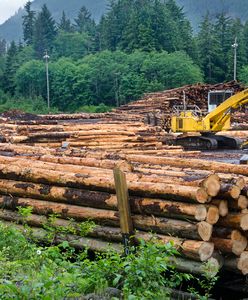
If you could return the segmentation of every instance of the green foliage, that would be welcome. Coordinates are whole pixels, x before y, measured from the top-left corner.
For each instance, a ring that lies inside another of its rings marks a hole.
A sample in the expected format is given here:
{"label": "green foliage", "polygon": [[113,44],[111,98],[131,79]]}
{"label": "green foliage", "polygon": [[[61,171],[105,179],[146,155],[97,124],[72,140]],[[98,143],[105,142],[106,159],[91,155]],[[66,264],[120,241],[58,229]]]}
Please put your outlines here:
{"label": "green foliage", "polygon": [[[2,98],[1,95],[1,89],[0,91],[0,113],[10,110],[18,110],[23,111],[28,113],[41,114],[47,114],[49,113],[46,102],[45,103],[44,99],[40,97],[32,99],[30,97],[29,99],[20,97],[16,98],[8,97],[8,95],[4,94]],[[49,111],[54,113],[58,113],[58,111],[55,106]]]}
{"label": "green foliage", "polygon": [[[190,280],[192,276],[175,272],[171,260],[177,253],[172,244],[161,245],[155,239],[147,242],[141,240],[139,246],[131,251],[128,256],[121,256],[111,249],[111,245],[105,254],[97,254],[94,261],[88,259],[87,250],[76,253],[66,240],[57,246],[41,247],[34,244],[13,226],[5,225],[0,222],[0,299],[64,299],[81,297],[89,293],[96,293],[101,296],[107,287],[113,287],[121,290],[125,299],[170,299],[170,289],[177,288],[185,280]],[[207,297],[216,280],[206,276],[206,281],[202,282],[202,286],[206,291],[205,296]],[[88,229],[95,225],[91,221],[82,224],[83,233],[88,233]],[[19,209],[22,215],[29,216],[29,209]],[[51,220],[51,226],[56,223],[57,215],[52,215]],[[195,295],[200,295],[194,289]]]}
{"label": "green foliage", "polygon": [[54,19],[52,17],[50,12],[45,4],[44,3],[41,10],[37,16],[35,21],[34,28],[34,33],[33,42],[36,55],[37,58],[41,59],[44,55],[46,50],[49,51],[52,49],[53,44],[56,34],[56,28]]}
{"label": "green foliage", "polygon": [[248,85],[248,66],[244,66],[246,67],[243,67],[240,73],[240,76],[239,77],[242,82],[247,85]]}
{"label": "green foliage", "polygon": [[203,268],[203,274],[202,278],[196,278],[200,288],[203,292],[201,293],[194,288],[189,288],[189,291],[200,300],[207,300],[212,296],[211,293],[211,292],[215,285],[218,279],[218,276],[214,275],[219,271],[214,268],[217,268],[210,263],[212,262],[205,262]]}

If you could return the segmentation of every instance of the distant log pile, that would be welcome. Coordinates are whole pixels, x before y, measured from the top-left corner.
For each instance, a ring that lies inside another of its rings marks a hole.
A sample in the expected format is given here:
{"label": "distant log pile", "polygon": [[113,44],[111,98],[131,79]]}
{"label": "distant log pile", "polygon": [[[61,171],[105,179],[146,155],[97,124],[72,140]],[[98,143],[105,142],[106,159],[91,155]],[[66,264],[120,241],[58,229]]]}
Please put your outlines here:
{"label": "distant log pile", "polygon": [[[242,90],[243,88],[239,83],[231,81],[227,83],[214,85],[206,84],[199,84],[186,86],[162,92],[150,93],[146,94],[143,99],[133,102],[123,106],[116,110],[118,119],[137,118],[138,115],[146,122],[150,124],[161,126],[167,130],[171,129],[170,128],[170,118],[172,111],[173,106],[178,105],[182,105],[184,96],[186,101],[186,105],[197,105],[203,112],[207,112],[208,94],[209,91],[220,90],[227,90],[231,89],[236,93]],[[235,115],[234,113],[234,119],[236,123],[242,123],[243,121],[242,116],[239,112]]]}
{"label": "distant log pile", "polygon": [[[55,213],[60,215],[53,226],[65,226],[69,224],[71,218],[75,219],[80,229],[80,222],[89,219],[93,220],[97,225],[86,239],[81,237],[79,231],[65,237],[77,247],[82,247],[87,244],[95,250],[106,246],[110,241],[115,249],[120,249],[119,243],[122,238],[119,226],[119,216],[112,169],[118,167],[125,171],[128,185],[133,224],[137,230],[136,237],[149,240],[152,236],[149,232],[153,231],[159,243],[172,242],[183,256],[177,263],[179,269],[190,270],[193,265],[198,266],[196,262],[211,261],[219,269],[225,260],[224,266],[237,272],[248,273],[247,264],[248,198],[248,169],[244,166],[221,163],[195,159],[176,158],[168,156],[160,156],[122,153],[118,155],[100,150],[90,151],[68,149],[64,153],[54,149],[21,145],[0,144],[1,151],[4,156],[0,156],[0,204],[4,210],[0,211],[0,219],[4,221],[16,221],[21,219],[15,210],[19,206],[31,206],[34,213],[26,220],[33,228],[42,228],[50,214]],[[200,270],[200,266],[195,271]]]}
{"label": "distant log pile", "polygon": [[140,150],[141,151],[162,151],[169,152],[171,149],[177,151],[182,151],[181,147],[176,147],[163,145],[168,135],[159,127],[150,126],[140,122],[124,122],[99,120],[98,122],[73,124],[70,122],[65,122],[58,124],[44,124],[38,125],[34,124],[24,125],[19,125],[8,123],[4,124],[0,124],[1,137],[0,141],[14,144],[38,146],[53,148],[76,148],[92,150],[100,149],[117,152],[120,151],[124,151],[131,152]]}

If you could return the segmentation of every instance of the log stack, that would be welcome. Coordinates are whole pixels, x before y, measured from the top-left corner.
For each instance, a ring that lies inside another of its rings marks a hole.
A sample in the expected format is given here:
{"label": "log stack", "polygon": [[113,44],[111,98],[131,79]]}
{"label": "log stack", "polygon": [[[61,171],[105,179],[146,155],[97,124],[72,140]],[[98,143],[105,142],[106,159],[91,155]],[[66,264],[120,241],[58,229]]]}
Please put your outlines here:
{"label": "log stack", "polygon": [[[208,92],[218,90],[233,90],[234,93],[240,92],[244,88],[236,82],[233,81],[222,84],[211,85],[209,84],[203,84],[189,85],[173,89],[160,92],[146,94],[142,99],[123,106],[116,110],[118,119],[124,120],[128,118],[130,119],[139,117],[139,119],[153,125],[160,126],[166,130],[170,130],[171,118],[171,114],[175,105],[182,105],[185,96],[186,105],[197,105],[201,109],[203,113],[207,113],[208,99]],[[244,123],[243,114],[239,111],[233,115],[233,121],[238,128],[239,123]],[[241,111],[246,110],[243,107]]]}
{"label": "log stack", "polygon": [[[172,242],[182,255],[178,268],[182,269],[196,263],[211,260],[219,269],[225,260],[224,266],[237,272],[240,271],[247,275],[247,245],[248,215],[247,211],[248,171],[247,167],[195,159],[188,159],[159,156],[135,154],[106,155],[105,152],[96,151],[95,156],[90,152],[83,157],[61,154],[57,153],[55,149],[51,149],[49,154],[45,148],[39,148],[40,152],[31,152],[32,147],[24,146],[23,154],[15,153],[12,157],[6,156],[0,156],[0,204],[3,209],[0,214],[0,219],[6,222],[21,220],[16,211],[17,206],[32,206],[33,212],[27,221],[36,230],[46,224],[48,216],[53,213],[60,215],[53,226],[68,226],[72,217],[77,225],[74,233],[66,237],[78,247],[83,246],[87,242],[94,249],[106,246],[110,241],[115,249],[120,249],[119,243],[122,237],[119,227],[119,216],[112,169],[116,167],[122,168],[126,174],[130,198],[130,203],[133,223],[137,232],[135,237],[147,240],[152,238],[151,231],[155,234],[157,240],[162,243]],[[80,237],[80,221],[92,219],[97,225],[87,238]],[[18,147],[13,144],[8,147]]]}

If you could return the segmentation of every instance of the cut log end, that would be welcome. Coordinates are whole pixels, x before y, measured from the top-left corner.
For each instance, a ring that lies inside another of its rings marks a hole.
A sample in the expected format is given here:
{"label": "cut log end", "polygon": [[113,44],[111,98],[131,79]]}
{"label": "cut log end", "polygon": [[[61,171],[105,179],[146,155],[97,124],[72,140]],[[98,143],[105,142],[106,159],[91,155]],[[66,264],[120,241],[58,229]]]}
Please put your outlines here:
{"label": "cut log end", "polygon": [[220,182],[220,181],[219,177],[215,174],[211,174],[203,181],[202,186],[205,187],[207,192],[209,196],[213,197],[217,196],[219,192],[221,187]]}
{"label": "cut log end", "polygon": [[205,241],[209,241],[211,238],[213,230],[213,225],[210,224],[204,221],[201,222],[197,224],[198,229],[198,233],[202,240]]}
{"label": "cut log end", "polygon": [[248,213],[246,214],[244,214],[241,218],[240,223],[240,227],[244,230],[248,230]]}
{"label": "cut log end", "polygon": [[209,259],[212,255],[214,251],[214,245],[213,243],[205,242],[203,242],[199,250],[199,254],[200,258],[201,261],[205,261]]}
{"label": "cut log end", "polygon": [[219,209],[215,206],[210,206],[208,210],[206,221],[207,222],[210,224],[212,224],[212,225],[217,223],[219,219]]}
{"label": "cut log end", "polygon": [[248,198],[246,196],[240,195],[238,199],[237,200],[237,204],[240,209],[246,209],[248,206]]}
{"label": "cut log end", "polygon": [[247,275],[248,273],[248,251],[244,251],[241,255],[238,261],[238,266],[237,264],[238,269],[242,272],[243,275]]}
{"label": "cut log end", "polygon": [[207,192],[204,188],[198,188],[196,192],[196,198],[199,203],[203,203],[203,204],[210,201],[211,200],[211,196],[210,198]]}
{"label": "cut log end", "polygon": [[232,248],[232,252],[236,255],[238,256],[241,255],[246,248],[247,246],[247,238],[240,233],[241,232],[237,230],[233,230],[231,234],[231,239],[233,243]]}
{"label": "cut log end", "polygon": [[207,215],[207,210],[205,206],[204,205],[200,205],[198,206],[197,206],[195,214],[195,219],[198,221],[204,221],[206,219]]}

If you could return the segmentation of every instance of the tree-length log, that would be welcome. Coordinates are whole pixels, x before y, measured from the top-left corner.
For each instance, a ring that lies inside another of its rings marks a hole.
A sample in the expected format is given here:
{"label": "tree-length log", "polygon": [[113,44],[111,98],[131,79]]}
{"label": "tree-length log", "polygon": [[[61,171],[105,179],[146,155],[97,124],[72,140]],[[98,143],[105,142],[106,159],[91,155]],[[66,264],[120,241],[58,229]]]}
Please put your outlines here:
{"label": "tree-length log", "polygon": [[178,158],[176,159],[172,157],[153,157],[137,155],[128,155],[127,157],[129,161],[133,161],[137,162],[146,163],[148,162],[154,164],[162,164],[179,167],[186,167],[194,169],[198,169],[214,171],[218,172],[221,170],[222,173],[230,173],[247,176],[248,174],[248,168],[244,166],[225,163],[219,162],[215,162],[197,159],[191,159],[187,158],[187,159]]}
{"label": "tree-length log", "polygon": [[[115,190],[113,178],[109,179],[105,177],[98,177],[94,178],[79,174],[71,173],[67,173],[56,171],[46,170],[35,168],[20,167],[16,165],[6,165],[0,164],[0,177],[2,178],[15,179],[24,181],[58,185],[79,188],[108,191],[112,192]],[[166,199],[193,201],[201,203],[204,203],[210,200],[210,198],[204,188],[169,184],[157,183],[128,182],[128,187],[131,194],[160,196]]]}
{"label": "tree-length log", "polygon": [[[155,174],[151,174],[150,176],[138,173],[133,173],[127,172],[126,175],[128,181],[135,181],[152,183],[163,183],[176,184],[188,186],[196,186],[194,187],[202,186],[210,196],[215,196],[219,193],[220,189],[220,184],[218,176],[213,174],[203,178],[201,176],[200,179],[195,177],[191,178],[188,176],[184,180],[184,177],[178,178],[179,177],[173,178],[170,176],[160,176]],[[47,169],[55,171],[70,172],[81,174],[87,176],[96,176],[98,177],[104,175],[107,177],[112,177],[112,171],[108,169],[96,168],[83,166],[77,166],[68,164],[64,164],[50,163],[39,161],[30,161],[30,160],[17,157],[8,157],[0,156],[0,164],[9,164],[21,166],[25,167]]]}
{"label": "tree-length log", "polygon": [[231,239],[226,239],[213,237],[211,240],[214,244],[215,245],[215,249],[217,249],[223,253],[233,253],[238,256],[246,249],[247,245],[247,239],[241,233],[237,231],[233,231],[231,234]]}
{"label": "tree-length log", "polygon": [[[4,196],[0,198],[0,205],[5,208],[13,209],[19,206],[31,206],[36,214],[47,215],[55,213],[60,214],[62,218],[73,218],[77,220],[84,220],[91,219],[100,224],[115,226],[119,226],[119,216],[118,212],[114,211],[82,207],[38,200],[26,198],[15,198]],[[153,230],[155,232],[165,234],[170,234],[174,236],[184,237],[192,239],[208,241],[211,237],[212,233],[212,226],[204,221],[196,224],[181,220],[135,215],[132,216],[132,217],[135,228],[147,231]]]}
{"label": "tree-length log", "polygon": [[[53,242],[57,244],[64,242],[62,241],[68,241],[71,246],[75,248],[81,249],[84,248],[88,248],[94,251],[102,252],[106,252],[110,249],[112,249],[120,253],[124,250],[121,244],[115,243],[109,243],[101,240],[69,234],[63,235],[65,234],[58,234]],[[32,227],[32,234],[34,238],[40,241],[46,242],[47,240],[47,233],[45,229]],[[19,230],[23,232],[25,232],[25,228],[24,226],[5,221],[4,224],[8,226],[13,226]]]}
{"label": "tree-length log", "polygon": [[184,259],[179,257],[175,257],[177,258],[171,260],[171,262],[175,267],[178,270],[182,272],[192,273],[194,274],[201,275],[207,272],[208,275],[212,277],[216,276],[221,266],[217,259],[216,259],[212,257],[211,258],[207,260],[207,264],[209,267],[207,271],[206,268],[204,264],[190,260]]}
{"label": "tree-length log", "polygon": [[[39,199],[83,206],[89,206],[89,207],[106,209],[117,210],[117,199],[115,195],[103,192],[98,192],[62,187],[51,186],[47,185],[1,179],[0,180],[0,194]],[[206,219],[208,212],[206,207],[201,204],[194,204],[158,199],[136,197],[130,196],[129,198],[132,212],[136,213],[157,215],[158,216],[167,216],[172,218],[187,219],[202,221]]]}
{"label": "tree-length log", "polygon": [[[188,240],[180,239],[175,237],[158,234],[153,234],[140,231],[135,233],[135,239],[142,239],[146,241],[152,241],[156,243],[164,243],[162,244],[172,243],[175,248],[181,253],[185,256],[194,260],[199,261],[205,261],[211,257],[213,253],[214,247],[212,243],[204,242],[200,241]],[[121,230],[118,228],[97,225],[97,226],[90,231],[87,235],[94,238],[101,240],[109,241],[111,243],[122,242],[122,237]],[[47,217],[33,214],[25,218],[25,222],[30,225],[36,227],[41,227],[47,223]],[[15,222],[22,222],[23,218],[17,213],[12,211],[4,210],[0,212],[0,219]],[[53,225],[49,225],[51,226],[69,228],[73,227],[71,221],[60,219],[56,219]],[[79,223],[77,228],[75,224],[74,224],[76,232],[78,230],[77,234],[81,233]]]}

